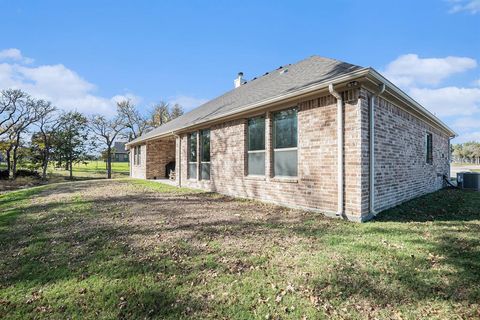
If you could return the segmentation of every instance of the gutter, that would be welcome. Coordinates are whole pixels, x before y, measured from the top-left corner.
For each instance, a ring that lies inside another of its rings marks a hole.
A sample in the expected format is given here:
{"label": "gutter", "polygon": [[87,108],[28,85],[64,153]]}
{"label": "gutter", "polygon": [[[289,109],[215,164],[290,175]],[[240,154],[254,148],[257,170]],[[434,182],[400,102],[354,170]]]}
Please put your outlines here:
{"label": "gutter", "polygon": [[375,206],[375,143],[375,102],[379,96],[385,92],[386,88],[385,84],[381,83],[379,86],[379,91],[372,94],[370,98],[369,109],[369,115],[370,119],[369,124],[369,196],[370,214],[376,215]]}
{"label": "gutter", "polygon": [[334,86],[333,83],[330,83],[328,88],[331,95],[335,97],[337,101],[337,194],[338,198],[337,203],[337,216],[343,217],[343,213],[344,194],[343,190],[344,186],[344,162],[343,164],[344,157],[343,146],[344,148],[343,135],[344,135],[343,128],[343,100],[341,96],[338,92],[334,90]]}

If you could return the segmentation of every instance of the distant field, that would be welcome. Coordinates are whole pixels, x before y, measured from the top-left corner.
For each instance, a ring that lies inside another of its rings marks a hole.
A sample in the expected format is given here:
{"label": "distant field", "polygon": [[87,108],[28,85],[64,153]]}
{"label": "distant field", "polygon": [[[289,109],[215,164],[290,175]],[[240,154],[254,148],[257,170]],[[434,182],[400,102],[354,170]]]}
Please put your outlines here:
{"label": "distant field", "polygon": [[[89,161],[85,163],[75,164],[73,170],[75,172],[89,172],[102,173],[106,174],[106,163],[103,161]],[[115,173],[124,173],[129,174],[129,162],[112,162],[112,171]]]}
{"label": "distant field", "polygon": [[[69,177],[69,172],[63,168],[55,168],[52,164],[48,170],[48,180],[47,182],[27,177],[20,177],[13,181],[9,180],[0,180],[0,193],[3,192],[35,186],[41,184],[60,182],[67,180]],[[74,165],[73,170],[73,174],[74,180],[80,180],[101,179],[106,178],[106,166],[104,161],[88,161],[85,163],[79,163]],[[119,178],[128,177],[129,173],[129,162],[112,162],[112,178]],[[28,164],[19,165],[19,169],[27,169],[29,168]],[[4,163],[0,163],[0,169],[6,169],[6,164]]]}
{"label": "distant field", "polygon": [[472,163],[464,163],[454,162],[450,164],[453,166],[478,166],[480,170],[480,165]]}

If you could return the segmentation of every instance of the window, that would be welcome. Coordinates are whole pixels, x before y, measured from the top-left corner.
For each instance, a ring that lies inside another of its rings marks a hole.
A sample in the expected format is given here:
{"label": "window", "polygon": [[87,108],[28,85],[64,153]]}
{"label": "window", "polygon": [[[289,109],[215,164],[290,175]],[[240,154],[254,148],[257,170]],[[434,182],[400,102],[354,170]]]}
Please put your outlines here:
{"label": "window", "polygon": [[433,164],[433,156],[432,139],[432,135],[431,133],[427,133],[426,136],[426,144],[425,142],[426,148],[426,163],[429,164]]}
{"label": "window", "polygon": [[210,130],[204,130],[200,131],[200,146],[201,150],[200,169],[200,178],[203,180],[209,180],[210,178]]}
{"label": "window", "polygon": [[134,149],[134,154],[133,161],[134,165],[140,165],[141,163],[141,146],[135,146]]}
{"label": "window", "polygon": [[188,178],[193,179],[197,179],[197,134],[196,132],[188,135]]}
{"label": "window", "polygon": [[265,175],[265,117],[256,117],[248,120],[248,162],[248,175]]}
{"label": "window", "polygon": [[274,159],[274,176],[297,177],[297,109],[293,108],[275,113],[273,117]]}

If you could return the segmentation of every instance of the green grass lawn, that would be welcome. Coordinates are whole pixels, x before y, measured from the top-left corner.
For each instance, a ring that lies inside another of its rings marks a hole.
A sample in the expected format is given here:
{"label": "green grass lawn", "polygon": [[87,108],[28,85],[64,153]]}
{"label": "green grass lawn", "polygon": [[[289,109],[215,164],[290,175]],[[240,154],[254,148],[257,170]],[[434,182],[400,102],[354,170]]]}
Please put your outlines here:
{"label": "green grass lawn", "polygon": [[5,319],[187,319],[471,319],[480,317],[480,192],[444,190],[417,199],[383,213],[372,222],[359,224],[325,218],[321,215],[252,201],[238,200],[216,194],[176,188],[158,183],[127,179],[62,183],[12,192],[0,196],[0,318]]}
{"label": "green grass lawn", "polygon": [[[53,164],[48,169],[48,181],[43,181],[33,178],[27,177],[17,178],[15,181],[9,180],[10,181],[0,180],[0,192],[10,191],[38,185],[42,185],[48,183],[56,183],[65,181],[69,179],[69,172],[63,168],[55,168]],[[104,161],[99,160],[97,161],[87,161],[83,163],[76,163],[73,167],[73,174],[74,180],[106,179],[106,165]],[[121,178],[128,177],[129,173],[129,162],[112,162],[112,178]],[[28,169],[28,164],[19,165],[19,169]],[[6,164],[4,163],[0,163],[0,169],[6,169]]]}
{"label": "green grass lawn", "polygon": [[[96,161],[88,161],[85,163],[79,163],[74,165],[73,172],[89,172],[102,174],[106,174],[106,162],[98,160]],[[129,174],[129,162],[112,162],[112,172],[122,174]]]}

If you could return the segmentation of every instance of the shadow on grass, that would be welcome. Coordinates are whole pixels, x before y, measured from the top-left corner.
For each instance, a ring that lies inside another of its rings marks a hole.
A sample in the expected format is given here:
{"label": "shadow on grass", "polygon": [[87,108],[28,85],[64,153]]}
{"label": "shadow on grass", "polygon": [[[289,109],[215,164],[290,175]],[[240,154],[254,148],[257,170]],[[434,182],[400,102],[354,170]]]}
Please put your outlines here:
{"label": "shadow on grass", "polygon": [[[210,270],[224,274],[228,269],[221,261],[226,255],[234,256],[240,252],[230,252],[222,246],[228,237],[231,244],[251,239],[256,248],[237,249],[244,250],[279,248],[285,239],[296,238],[294,245],[311,246],[304,254],[312,264],[332,252],[339,257],[318,265],[311,276],[315,294],[323,301],[366,299],[381,307],[406,305],[428,301],[449,301],[471,306],[480,300],[480,255],[478,195],[447,190],[423,197],[383,213],[373,223],[355,224],[308,214],[288,215],[283,207],[261,206],[253,201],[238,201],[230,197],[207,193],[185,193],[135,192],[126,197],[115,193],[114,184],[132,181],[111,181],[112,194],[105,198],[95,195],[86,199],[73,197],[63,201],[27,205],[28,213],[0,235],[2,263],[5,267],[0,272],[0,288],[18,288],[18,297],[3,307],[5,313],[14,312],[24,315],[48,303],[66,315],[95,316],[95,310],[108,309],[118,318],[185,318],[215,307],[198,298],[204,287],[198,278],[201,271]],[[35,288],[54,288],[70,282],[74,283],[73,291],[56,293],[55,300],[46,296],[25,306],[22,300]],[[149,250],[132,246],[132,239],[153,239],[171,234],[177,235],[171,242],[161,242]],[[61,193],[74,194],[87,191],[92,183],[62,184]],[[197,240],[219,242],[219,249],[209,250],[192,245]],[[145,219],[143,224],[128,223],[116,224],[114,219],[130,220],[134,218]],[[56,188],[44,190],[39,197],[45,197],[60,192]],[[279,272],[276,268],[264,270],[266,279]],[[61,295],[71,295],[71,301],[59,303]],[[253,213],[265,214],[262,220],[255,219]],[[78,306],[78,300],[91,305],[84,308]],[[128,208],[135,208],[134,212],[123,212]],[[301,270],[300,264],[292,266]]]}
{"label": "shadow on grass", "polygon": [[407,202],[388,210],[382,212],[373,219],[374,222],[416,222],[439,221],[467,221],[480,219],[480,192],[470,191],[455,189],[444,189],[434,193],[425,195]]}

